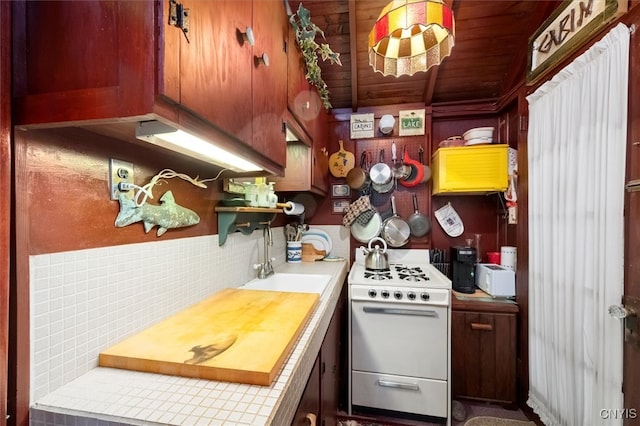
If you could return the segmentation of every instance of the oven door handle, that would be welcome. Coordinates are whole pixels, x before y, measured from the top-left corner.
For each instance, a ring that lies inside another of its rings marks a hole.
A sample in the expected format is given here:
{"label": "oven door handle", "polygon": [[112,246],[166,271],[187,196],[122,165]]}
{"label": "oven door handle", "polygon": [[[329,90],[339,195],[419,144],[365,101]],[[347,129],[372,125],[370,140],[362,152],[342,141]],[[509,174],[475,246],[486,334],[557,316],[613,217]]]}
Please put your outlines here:
{"label": "oven door handle", "polygon": [[405,383],[386,380],[378,380],[377,383],[379,386],[384,387],[403,389],[408,390],[415,391],[419,391],[419,387],[417,384],[413,383]]}
{"label": "oven door handle", "polygon": [[435,310],[419,310],[409,309],[391,308],[373,307],[365,306],[362,311],[366,313],[381,314],[404,315],[418,316],[435,317],[439,316]]}

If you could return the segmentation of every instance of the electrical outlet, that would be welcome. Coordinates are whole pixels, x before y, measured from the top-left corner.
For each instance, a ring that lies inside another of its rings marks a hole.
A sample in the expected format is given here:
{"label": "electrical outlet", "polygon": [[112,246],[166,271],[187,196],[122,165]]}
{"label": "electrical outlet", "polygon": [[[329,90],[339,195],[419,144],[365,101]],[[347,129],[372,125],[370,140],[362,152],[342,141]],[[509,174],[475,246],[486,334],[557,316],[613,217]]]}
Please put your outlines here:
{"label": "electrical outlet", "polygon": [[120,192],[126,195],[130,198],[133,198],[133,190],[124,191],[120,191],[118,186],[121,182],[134,184],[133,164],[124,161],[111,158],[109,165],[109,180],[110,196],[111,200],[118,200]]}

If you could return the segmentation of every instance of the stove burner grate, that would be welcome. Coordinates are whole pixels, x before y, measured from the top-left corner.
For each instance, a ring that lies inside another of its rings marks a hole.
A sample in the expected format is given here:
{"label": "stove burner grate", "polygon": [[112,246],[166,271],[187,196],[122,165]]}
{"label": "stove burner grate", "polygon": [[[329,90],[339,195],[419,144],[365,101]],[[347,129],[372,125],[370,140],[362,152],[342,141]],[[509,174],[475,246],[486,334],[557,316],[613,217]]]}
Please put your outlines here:
{"label": "stove burner grate", "polygon": [[388,280],[392,279],[391,271],[387,269],[385,270],[365,270],[364,275],[365,279],[382,280]]}
{"label": "stove burner grate", "polygon": [[398,274],[398,278],[405,281],[412,281],[416,282],[421,281],[427,281],[430,279],[426,274],[421,267],[417,266],[411,267],[403,265],[396,265],[395,270]]}

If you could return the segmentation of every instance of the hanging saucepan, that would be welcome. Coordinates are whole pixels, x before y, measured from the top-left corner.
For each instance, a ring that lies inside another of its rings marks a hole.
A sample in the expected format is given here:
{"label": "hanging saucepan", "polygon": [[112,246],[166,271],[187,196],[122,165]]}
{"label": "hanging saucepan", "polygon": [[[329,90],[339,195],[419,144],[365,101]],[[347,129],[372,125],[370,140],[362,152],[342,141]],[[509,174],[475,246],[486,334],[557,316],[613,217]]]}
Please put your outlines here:
{"label": "hanging saucepan", "polygon": [[410,230],[411,235],[415,237],[421,237],[427,234],[431,229],[431,223],[429,219],[424,215],[420,213],[418,206],[417,195],[413,192],[413,200],[414,212],[407,220]]}
{"label": "hanging saucepan", "polygon": [[369,173],[373,190],[379,193],[386,193],[390,191],[393,187],[394,182],[392,172],[390,167],[384,161],[384,148],[380,152],[380,162],[373,165],[370,170]]}
{"label": "hanging saucepan", "polygon": [[397,163],[396,146],[395,142],[392,142],[392,158],[393,168],[392,170],[393,176],[396,181],[405,179],[409,177],[411,170],[411,166],[407,165],[402,162]]}
{"label": "hanging saucepan", "polygon": [[391,203],[393,216],[392,216],[385,220],[382,226],[381,236],[382,236],[390,247],[400,247],[405,245],[409,241],[410,233],[410,228],[406,221],[405,221],[397,215],[395,203],[395,197],[391,195]]}
{"label": "hanging saucepan", "polygon": [[392,173],[390,168],[384,161],[384,149],[381,149],[379,155],[379,162],[372,166],[369,172],[371,180],[373,184],[382,185],[388,183],[392,178]]}
{"label": "hanging saucepan", "polygon": [[361,153],[360,163],[359,167],[355,167],[348,171],[346,178],[347,183],[350,188],[357,191],[364,190],[369,186],[371,182],[367,168],[367,155],[369,154],[366,150]]}
{"label": "hanging saucepan", "polygon": [[424,165],[424,151],[421,145],[419,148],[419,161],[423,168],[424,173],[423,174],[422,183],[424,183],[430,180],[431,176],[431,170],[429,166]]}
{"label": "hanging saucepan", "polygon": [[406,150],[405,150],[403,162],[410,166],[412,170],[410,176],[406,179],[400,181],[401,185],[408,187],[412,187],[416,186],[421,183],[424,176],[424,170],[422,166],[418,161],[411,158]]}

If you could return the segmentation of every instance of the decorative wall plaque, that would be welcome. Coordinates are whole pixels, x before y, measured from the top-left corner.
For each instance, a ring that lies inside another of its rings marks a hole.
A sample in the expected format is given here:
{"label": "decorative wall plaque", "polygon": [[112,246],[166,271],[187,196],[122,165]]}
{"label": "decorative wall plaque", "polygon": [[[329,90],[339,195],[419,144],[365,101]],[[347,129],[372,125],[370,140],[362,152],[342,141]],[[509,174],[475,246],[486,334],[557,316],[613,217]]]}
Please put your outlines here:
{"label": "decorative wall plaque", "polygon": [[424,108],[419,110],[411,110],[399,111],[399,135],[402,136],[425,135],[425,112]]}
{"label": "decorative wall plaque", "polygon": [[532,85],[557,64],[586,42],[590,37],[610,22],[623,14],[627,11],[627,0],[565,0],[552,14],[532,36],[529,40],[529,49],[527,75],[527,85]]}
{"label": "decorative wall plaque", "polygon": [[365,114],[351,114],[350,119],[350,139],[369,138],[374,138],[374,113],[367,113]]}

